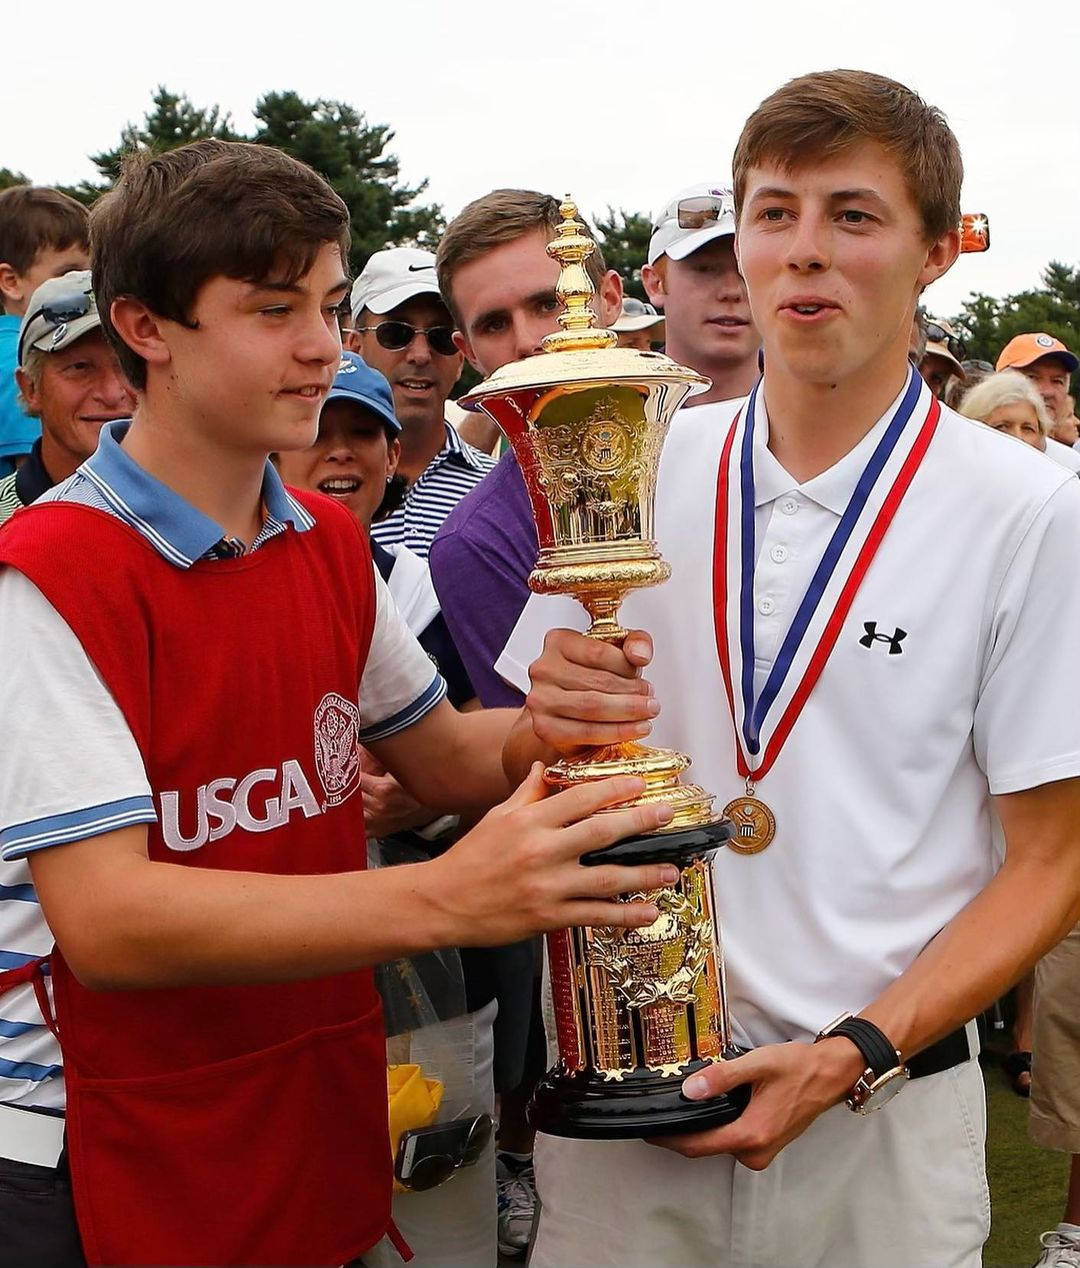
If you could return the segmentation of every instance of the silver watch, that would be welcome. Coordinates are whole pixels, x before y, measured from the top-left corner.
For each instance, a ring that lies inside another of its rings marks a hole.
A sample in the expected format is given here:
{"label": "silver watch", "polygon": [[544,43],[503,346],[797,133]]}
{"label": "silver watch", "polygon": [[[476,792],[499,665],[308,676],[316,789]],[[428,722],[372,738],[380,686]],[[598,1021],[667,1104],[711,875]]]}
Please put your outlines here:
{"label": "silver watch", "polygon": [[[868,1064],[845,1097],[845,1102],[852,1111],[862,1115],[867,1115],[884,1106],[900,1092],[910,1077],[910,1072],[903,1062],[899,1050],[893,1049],[896,1059],[896,1065],[879,1073]],[[842,1013],[816,1036],[815,1043],[838,1033],[853,1042],[866,1059],[867,1054],[859,1041],[843,1027],[845,1022],[856,1021],[850,1013]],[[879,1029],[876,1035],[881,1036]]]}

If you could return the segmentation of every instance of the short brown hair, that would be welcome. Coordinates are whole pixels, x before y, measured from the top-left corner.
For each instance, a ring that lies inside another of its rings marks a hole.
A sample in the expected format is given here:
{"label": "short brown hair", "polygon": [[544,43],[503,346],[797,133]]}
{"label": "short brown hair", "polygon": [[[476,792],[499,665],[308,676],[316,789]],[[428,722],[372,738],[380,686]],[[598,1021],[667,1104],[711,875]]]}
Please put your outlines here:
{"label": "short brown hair", "polygon": [[323,179],[308,166],[272,147],[206,138],[162,154],[134,153],[126,160],[116,186],[93,206],[90,223],[93,284],[104,333],[115,349],[124,373],[138,389],[146,386],[146,363],[118,337],[111,321],[111,303],[120,296],[133,296],[161,317],[191,326],[190,310],[200,288],[217,275],[256,283],[271,278],[292,283],[309,270],[319,249],[330,241],[339,244],[344,267],[349,247],[349,215],[346,205]]}
{"label": "short brown hair", "polygon": [[30,270],[39,251],[45,248],[62,250],[74,244],[86,246],[88,241],[88,210],[73,198],[55,189],[28,185],[16,185],[0,192],[0,262],[7,263],[17,274],[24,275]]}
{"label": "short brown hair", "polygon": [[[441,293],[455,320],[459,321],[452,299],[453,277],[461,267],[483,256],[496,247],[512,242],[531,232],[544,232],[551,240],[562,218],[559,213],[560,199],[534,191],[518,189],[499,189],[469,203],[450,223],[441,239],[436,255],[437,276]],[[585,263],[586,270],[595,287],[599,288],[607,269],[599,242]],[[591,228],[586,224],[584,233],[595,240]]]}
{"label": "short brown hair", "polygon": [[960,226],[960,194],[963,172],[959,145],[942,112],[896,81],[870,72],[848,70],[813,73],[792,80],[764,100],[746,122],[736,147],[733,164],[735,202],[741,209],[749,169],[771,161],[789,170],[831,158],[864,141],[877,142],[897,160],[922,219],[928,242]]}

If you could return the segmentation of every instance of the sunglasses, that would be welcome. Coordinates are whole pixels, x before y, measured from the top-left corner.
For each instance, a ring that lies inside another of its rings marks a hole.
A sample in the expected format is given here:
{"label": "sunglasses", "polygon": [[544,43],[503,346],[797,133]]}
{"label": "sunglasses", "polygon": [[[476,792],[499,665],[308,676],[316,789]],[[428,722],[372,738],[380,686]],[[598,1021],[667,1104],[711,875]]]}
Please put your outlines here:
{"label": "sunglasses", "polygon": [[732,199],[722,196],[698,196],[681,200],[677,205],[677,222],[680,229],[700,229],[713,222],[717,222],[725,214],[733,214],[734,210]]}
{"label": "sunglasses", "polygon": [[432,351],[443,356],[453,356],[457,352],[452,339],[453,329],[449,326],[438,326],[427,328],[418,328],[407,322],[395,320],[381,322],[374,326],[356,328],[364,332],[374,332],[379,345],[387,350],[396,351],[407,348],[418,333],[425,336]]}
{"label": "sunglasses", "polygon": [[[64,336],[67,324],[85,316],[91,311],[92,298],[86,291],[81,291],[60,296],[43,305],[26,322],[24,328],[24,336],[30,334],[32,324],[40,317],[44,318],[53,334],[52,343],[54,347]],[[18,353],[20,365],[23,349],[22,344],[19,345]]]}
{"label": "sunglasses", "polygon": [[963,362],[966,358],[966,346],[963,340],[947,331],[937,323],[932,321],[926,321],[926,333],[929,341],[945,345],[950,354],[959,362]]}
{"label": "sunglasses", "polygon": [[460,1141],[451,1152],[438,1152],[426,1153],[414,1159],[406,1174],[400,1150],[395,1164],[395,1176],[401,1185],[412,1192],[426,1191],[443,1184],[458,1170],[476,1163],[492,1139],[494,1125],[491,1115],[483,1112],[466,1125],[462,1123],[453,1125],[462,1129],[459,1133]]}

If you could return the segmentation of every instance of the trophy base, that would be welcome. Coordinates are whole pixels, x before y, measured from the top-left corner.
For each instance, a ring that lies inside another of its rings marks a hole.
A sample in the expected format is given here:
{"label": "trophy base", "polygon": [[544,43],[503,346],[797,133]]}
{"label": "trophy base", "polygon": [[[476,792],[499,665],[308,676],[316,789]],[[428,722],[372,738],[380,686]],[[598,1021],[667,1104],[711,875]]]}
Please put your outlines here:
{"label": "trophy base", "polygon": [[[627,1071],[615,1080],[595,1071],[568,1073],[559,1066],[548,1073],[535,1089],[528,1113],[529,1121],[537,1130],[560,1137],[596,1140],[638,1139],[697,1132],[728,1124],[739,1117],[750,1100],[750,1085],[741,1085],[711,1100],[690,1101],[681,1094],[682,1079],[711,1063],[698,1060],[687,1065],[678,1076],[664,1075],[647,1069]],[[725,1051],[726,1059],[741,1055],[738,1048]]]}
{"label": "trophy base", "polygon": [[625,838],[611,846],[584,854],[581,858],[583,866],[595,866],[612,863],[631,865],[658,863],[671,863],[681,867],[694,859],[710,853],[727,842],[735,832],[733,823],[727,819],[718,819],[698,826],[651,833]]}

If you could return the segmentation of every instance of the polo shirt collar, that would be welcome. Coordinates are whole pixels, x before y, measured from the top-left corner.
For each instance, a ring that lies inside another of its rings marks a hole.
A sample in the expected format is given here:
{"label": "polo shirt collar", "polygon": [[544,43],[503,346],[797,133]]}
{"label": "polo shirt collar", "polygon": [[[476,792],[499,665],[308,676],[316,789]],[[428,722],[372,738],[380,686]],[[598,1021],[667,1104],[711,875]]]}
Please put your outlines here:
{"label": "polo shirt collar", "polygon": [[[871,429],[856,446],[831,467],[805,483],[799,484],[782,466],[768,448],[769,426],[764,397],[764,380],[757,401],[753,452],[755,497],[755,507],[760,507],[788,493],[796,492],[838,516],[844,515],[860,477],[880,439],[900,404],[911,380],[907,377],[898,395]],[[909,368],[909,376],[915,371]]]}
{"label": "polo shirt collar", "polygon": [[[173,490],[140,467],[124,450],[121,443],[130,426],[130,420],[121,420],[105,425],[101,430],[98,448],[79,470],[89,479],[119,517],[136,529],[169,561],[180,567],[187,568],[221,542],[225,535],[223,527],[194,507]],[[314,522],[311,516],[286,490],[272,464],[268,460],[263,474],[262,501],[267,518],[305,532]]]}
{"label": "polo shirt collar", "polygon": [[474,470],[482,471],[483,467],[472,447],[465,444],[461,439],[455,427],[449,421],[444,421],[446,432],[446,442],[435,461],[440,462],[454,456]]}
{"label": "polo shirt collar", "polygon": [[15,477],[15,491],[23,505],[28,505],[35,501],[52,487],[55,483],[44,466],[41,456],[41,442],[40,438],[34,442],[29,455],[17,471]]}

